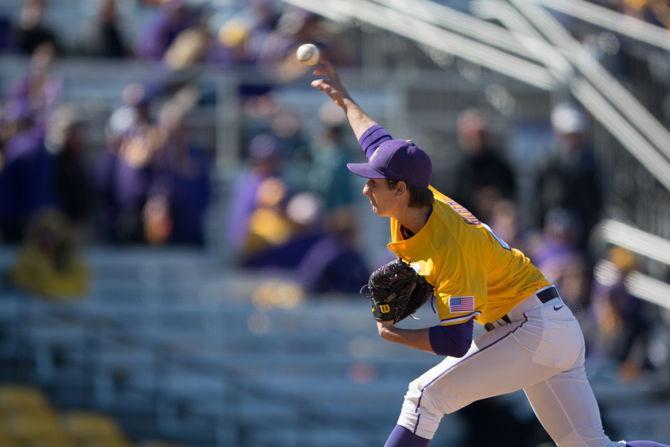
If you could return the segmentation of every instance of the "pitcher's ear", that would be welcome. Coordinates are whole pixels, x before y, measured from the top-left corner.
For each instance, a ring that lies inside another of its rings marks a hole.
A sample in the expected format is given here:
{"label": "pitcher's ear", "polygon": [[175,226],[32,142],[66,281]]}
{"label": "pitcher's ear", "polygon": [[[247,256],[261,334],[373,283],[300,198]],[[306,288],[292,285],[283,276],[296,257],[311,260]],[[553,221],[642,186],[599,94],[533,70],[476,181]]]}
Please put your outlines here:
{"label": "pitcher's ear", "polygon": [[406,182],[402,181],[398,181],[396,184],[396,186],[395,191],[398,196],[403,194],[408,188]]}

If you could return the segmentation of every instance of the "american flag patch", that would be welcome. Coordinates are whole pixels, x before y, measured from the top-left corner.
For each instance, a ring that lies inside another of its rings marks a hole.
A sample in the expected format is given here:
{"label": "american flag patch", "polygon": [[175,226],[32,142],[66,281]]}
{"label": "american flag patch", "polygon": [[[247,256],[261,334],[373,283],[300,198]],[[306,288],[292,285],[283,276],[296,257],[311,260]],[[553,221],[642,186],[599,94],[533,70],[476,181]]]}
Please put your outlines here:
{"label": "american flag patch", "polygon": [[449,298],[449,309],[450,313],[463,312],[474,312],[474,296],[463,296],[459,297],[453,297]]}

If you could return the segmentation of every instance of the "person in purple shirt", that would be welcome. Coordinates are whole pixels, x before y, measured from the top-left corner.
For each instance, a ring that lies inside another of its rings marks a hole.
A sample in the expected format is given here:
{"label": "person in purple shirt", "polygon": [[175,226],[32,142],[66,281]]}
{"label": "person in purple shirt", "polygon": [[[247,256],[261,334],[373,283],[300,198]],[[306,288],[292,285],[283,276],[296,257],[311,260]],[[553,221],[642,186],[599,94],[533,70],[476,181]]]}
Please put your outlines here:
{"label": "person in purple shirt", "polygon": [[53,171],[53,158],[46,150],[44,143],[44,135],[40,129],[34,127],[29,109],[26,104],[14,103],[9,105],[6,114],[12,134],[1,152],[3,162],[0,166],[0,239],[6,242],[16,243],[22,240],[28,222],[37,212],[54,204],[52,193]]}
{"label": "person in purple shirt", "polygon": [[601,259],[597,264],[592,297],[593,301],[592,311],[597,325],[597,348],[616,362],[621,380],[630,382],[638,378],[651,364],[651,341],[655,323],[651,317],[655,314],[644,301],[636,296],[630,288],[630,276],[639,268],[636,256],[628,250],[618,247],[611,247],[605,259]]}
{"label": "person in purple shirt", "polygon": [[13,25],[10,19],[6,16],[0,13],[0,53],[6,53],[12,51],[14,48]]}
{"label": "person in purple shirt", "polygon": [[356,230],[353,216],[347,209],[340,209],[327,218],[324,235],[317,240],[304,255],[297,269],[297,276],[305,290],[315,293],[324,293],[329,292],[353,294],[359,292],[361,285],[366,283],[370,273],[369,268],[361,255],[356,242]]}
{"label": "person in purple shirt", "polygon": [[152,21],[151,21],[142,35],[139,46],[138,52],[141,57],[148,60],[161,60],[169,47],[179,34],[191,26],[195,23],[195,16],[184,0],[171,0],[164,3]]}
{"label": "person in purple shirt", "polygon": [[156,166],[157,155],[166,142],[166,132],[155,125],[150,114],[150,97],[138,86],[137,90],[124,91],[125,99],[133,111],[134,120],[127,130],[108,147],[98,165],[97,182],[103,202],[104,221],[106,238],[113,242],[144,242],[144,234],[142,213],[151,188]]}
{"label": "person in purple shirt", "polygon": [[263,46],[266,39],[272,34],[276,27],[280,16],[276,10],[271,0],[248,0],[248,7],[252,17],[249,32],[245,44],[245,49],[248,55],[250,65],[256,63],[260,55]]}
{"label": "person in purple shirt", "polygon": [[280,153],[277,139],[271,134],[259,134],[252,139],[249,145],[249,150],[252,167],[248,173],[239,178],[235,185],[232,195],[227,220],[227,229],[226,233],[228,242],[235,252],[239,252],[247,239],[249,220],[256,207],[258,188],[264,180],[277,175],[280,162]]}
{"label": "person in purple shirt", "polygon": [[44,42],[36,47],[32,55],[29,70],[10,90],[9,96],[12,101],[26,104],[31,112],[35,125],[43,129],[47,127],[48,116],[53,110],[60,96],[62,87],[62,80],[55,74],[53,69],[56,58],[55,48],[51,42]]}
{"label": "person in purple shirt", "polygon": [[179,244],[199,246],[203,246],[205,242],[204,231],[204,216],[210,199],[210,180],[209,171],[211,164],[211,158],[207,150],[194,144],[190,139],[187,128],[184,122],[184,115],[181,111],[175,113],[163,114],[167,117],[161,120],[161,126],[168,134],[167,142],[158,155],[157,170],[149,195],[151,200],[159,197],[165,200],[170,222],[170,233],[167,242],[171,244]]}

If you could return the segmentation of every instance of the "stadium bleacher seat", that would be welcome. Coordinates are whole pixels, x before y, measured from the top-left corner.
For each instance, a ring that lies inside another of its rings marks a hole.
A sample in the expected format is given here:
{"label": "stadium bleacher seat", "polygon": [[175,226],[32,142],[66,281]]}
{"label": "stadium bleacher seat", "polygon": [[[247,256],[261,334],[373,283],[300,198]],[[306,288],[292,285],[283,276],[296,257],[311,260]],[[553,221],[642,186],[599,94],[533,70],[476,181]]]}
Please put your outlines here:
{"label": "stadium bleacher seat", "polygon": [[15,384],[0,385],[0,447],[130,447],[131,445],[122,429],[114,419],[102,413],[82,410],[72,410],[65,412],[60,412],[52,406],[44,393],[32,386]]}
{"label": "stadium bleacher seat", "polygon": [[129,443],[126,439],[122,431],[114,420],[107,416],[93,412],[76,411],[66,413],[61,416],[61,423],[67,433],[80,445],[102,447],[130,447]]}
{"label": "stadium bleacher seat", "polygon": [[39,412],[33,413],[24,413],[14,414],[4,418],[5,430],[22,445],[33,447],[76,447],[76,443],[61,426],[56,416]]}
{"label": "stadium bleacher seat", "polygon": [[148,440],[150,441],[145,441],[140,443],[138,447],[179,447],[179,445],[178,444],[162,441]]}
{"label": "stadium bleacher seat", "polygon": [[44,394],[34,387],[23,385],[17,385],[9,384],[0,386],[0,413],[4,414],[11,413],[31,413],[41,411],[46,412],[50,410],[50,405]]}

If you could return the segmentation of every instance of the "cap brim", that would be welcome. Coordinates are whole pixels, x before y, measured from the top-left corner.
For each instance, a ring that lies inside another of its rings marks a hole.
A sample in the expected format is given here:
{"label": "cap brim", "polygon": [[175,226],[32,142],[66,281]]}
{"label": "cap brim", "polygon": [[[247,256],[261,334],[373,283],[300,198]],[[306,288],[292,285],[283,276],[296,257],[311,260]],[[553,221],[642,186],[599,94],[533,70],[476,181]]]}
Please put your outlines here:
{"label": "cap brim", "polygon": [[368,163],[347,163],[347,168],[354,174],[364,178],[373,179],[383,179],[387,178],[384,174],[371,167],[370,167]]}

